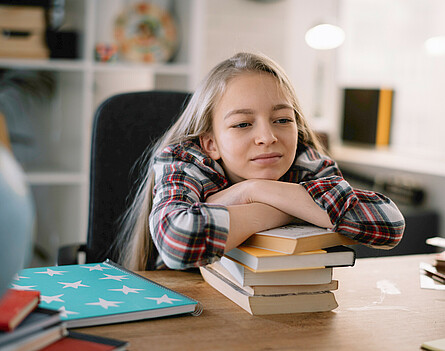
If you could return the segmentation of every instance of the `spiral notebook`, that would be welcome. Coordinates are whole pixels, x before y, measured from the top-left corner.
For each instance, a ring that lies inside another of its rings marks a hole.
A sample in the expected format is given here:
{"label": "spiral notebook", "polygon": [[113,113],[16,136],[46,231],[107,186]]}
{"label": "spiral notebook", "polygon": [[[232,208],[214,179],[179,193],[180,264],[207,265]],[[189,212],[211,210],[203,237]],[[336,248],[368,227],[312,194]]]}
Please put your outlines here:
{"label": "spiral notebook", "polygon": [[61,318],[69,328],[116,323],[190,313],[194,315],[200,315],[202,308],[199,302],[130,271],[109,260],[100,263],[32,268],[24,269],[12,281],[11,288],[22,290],[38,290],[41,294],[40,307],[57,310],[60,312]]}

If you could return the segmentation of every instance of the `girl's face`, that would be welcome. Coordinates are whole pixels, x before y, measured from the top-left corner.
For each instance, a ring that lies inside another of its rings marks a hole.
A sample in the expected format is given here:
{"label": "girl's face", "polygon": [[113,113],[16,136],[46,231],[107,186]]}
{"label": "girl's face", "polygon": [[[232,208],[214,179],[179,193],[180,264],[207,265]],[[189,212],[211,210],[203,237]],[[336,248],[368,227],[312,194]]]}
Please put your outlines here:
{"label": "girl's face", "polygon": [[249,179],[262,179],[277,180],[284,175],[293,163],[297,147],[297,129],[295,113],[290,103],[285,97],[278,85],[275,77],[266,73],[246,73],[231,80],[226,87],[226,91],[216,105],[213,114],[213,132],[201,138],[201,144],[207,154],[214,160],[220,160],[228,178],[234,183]]}

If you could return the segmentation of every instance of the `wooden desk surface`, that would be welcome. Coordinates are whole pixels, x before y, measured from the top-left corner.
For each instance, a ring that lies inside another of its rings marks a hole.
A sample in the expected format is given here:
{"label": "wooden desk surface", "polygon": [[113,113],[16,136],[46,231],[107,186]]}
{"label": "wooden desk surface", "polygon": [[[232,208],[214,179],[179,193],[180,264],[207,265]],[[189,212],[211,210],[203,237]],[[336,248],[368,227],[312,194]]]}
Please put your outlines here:
{"label": "wooden desk surface", "polygon": [[339,280],[339,289],[335,293],[339,307],[332,312],[258,316],[252,316],[205,283],[199,274],[194,272],[166,271],[142,272],[148,278],[200,301],[205,309],[200,317],[185,316],[77,329],[82,332],[122,339],[130,342],[130,350],[276,350],[419,350],[422,342],[445,337],[445,291],[421,289],[419,283],[419,262],[433,262],[433,255],[414,255],[393,257],[358,259],[354,267],[334,269],[334,278]]}

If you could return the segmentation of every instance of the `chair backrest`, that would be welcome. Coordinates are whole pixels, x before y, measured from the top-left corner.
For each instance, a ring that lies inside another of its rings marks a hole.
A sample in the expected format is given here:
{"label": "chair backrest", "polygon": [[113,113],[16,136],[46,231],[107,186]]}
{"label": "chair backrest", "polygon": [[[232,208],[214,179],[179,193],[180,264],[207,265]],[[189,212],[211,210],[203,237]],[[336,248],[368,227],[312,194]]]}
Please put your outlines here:
{"label": "chair backrest", "polygon": [[90,195],[88,233],[86,248],[86,262],[100,262],[107,258],[117,260],[110,248],[118,233],[119,219],[132,200],[130,195],[134,189],[137,178],[140,173],[138,169],[132,169],[146,148],[166,130],[180,114],[188,101],[190,94],[181,92],[172,92],[150,91],[146,92],[125,93],[113,96],[103,102],[97,110],[94,118],[92,136],[90,180]]}

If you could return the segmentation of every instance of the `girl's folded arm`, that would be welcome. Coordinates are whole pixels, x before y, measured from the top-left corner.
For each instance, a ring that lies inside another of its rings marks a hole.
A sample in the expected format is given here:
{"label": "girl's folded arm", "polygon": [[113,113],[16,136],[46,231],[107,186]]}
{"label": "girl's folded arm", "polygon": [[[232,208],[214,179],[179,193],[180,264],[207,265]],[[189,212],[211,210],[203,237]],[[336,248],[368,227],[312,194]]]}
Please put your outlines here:
{"label": "girl's folded arm", "polygon": [[154,207],[150,216],[150,225],[153,239],[161,257],[167,266],[174,269],[183,269],[205,265],[213,262],[220,257],[227,251],[239,245],[251,235],[257,231],[263,230],[289,223],[292,217],[270,206],[260,203],[229,206],[225,207],[221,205],[196,202],[194,203],[170,199],[171,200],[161,202]]}
{"label": "girl's folded arm", "polygon": [[315,179],[297,184],[288,183],[276,181],[258,180],[253,183],[257,190],[250,191],[253,196],[253,201],[258,201],[268,204],[296,217],[320,226],[331,228],[363,244],[379,248],[391,248],[397,245],[401,240],[405,225],[404,218],[395,204],[386,196],[374,192],[354,189],[341,176],[331,176],[319,179]]}

